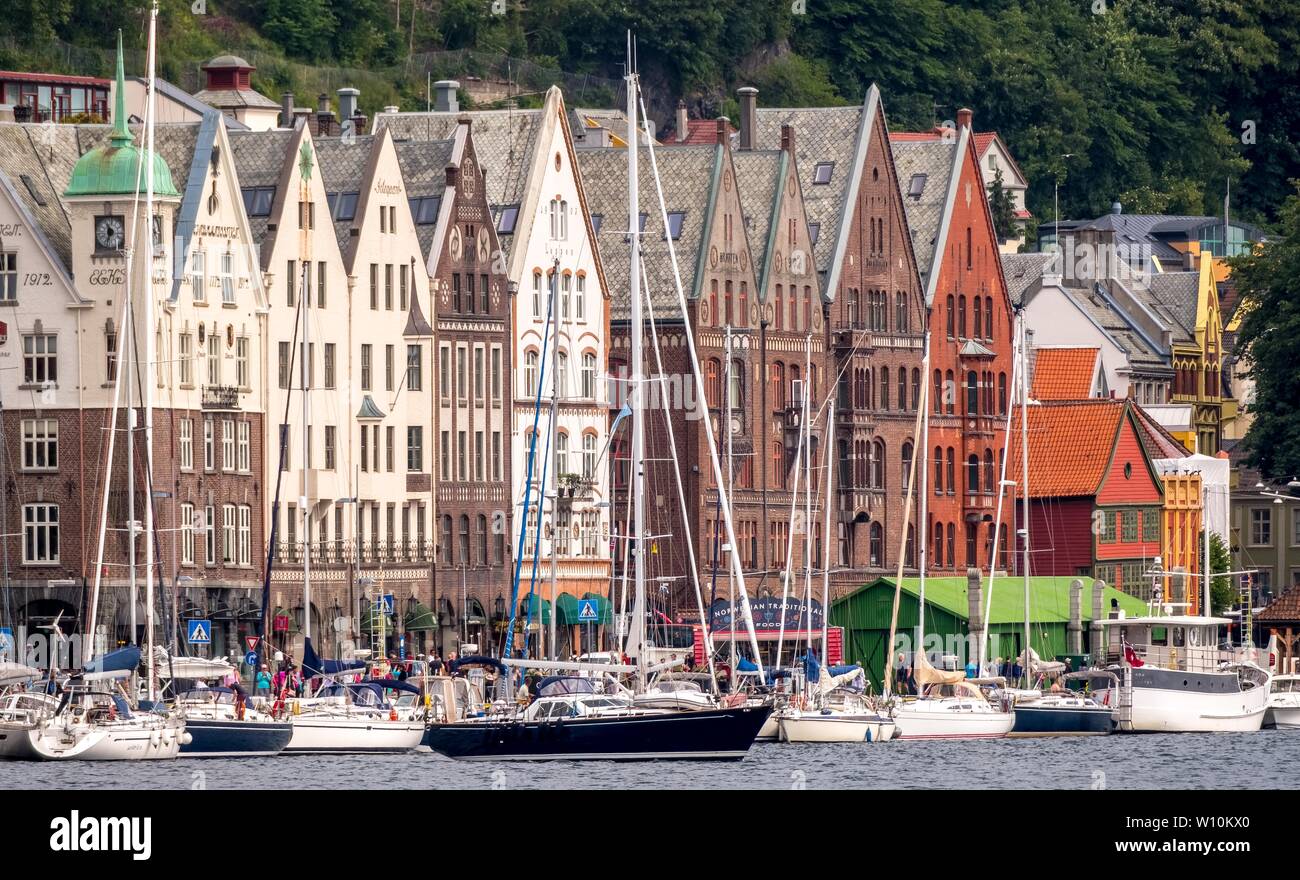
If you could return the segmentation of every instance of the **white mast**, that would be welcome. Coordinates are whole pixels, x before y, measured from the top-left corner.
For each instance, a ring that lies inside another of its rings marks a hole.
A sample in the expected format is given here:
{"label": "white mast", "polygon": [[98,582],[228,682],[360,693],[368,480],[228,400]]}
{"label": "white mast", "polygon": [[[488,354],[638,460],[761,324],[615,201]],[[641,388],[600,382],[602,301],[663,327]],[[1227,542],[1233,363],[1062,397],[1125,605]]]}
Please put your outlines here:
{"label": "white mast", "polygon": [[144,395],[145,485],[146,490],[144,520],[146,607],[146,656],[147,692],[151,704],[156,698],[153,649],[154,643],[154,514],[152,472],[153,434],[153,404],[157,358],[155,340],[152,268],[154,257],[154,162],[156,35],[158,8],[156,0],[151,9],[148,51],[148,86],[146,112],[146,147],[144,159],[146,166],[146,211],[148,258],[145,262],[145,315],[144,326],[145,346]]}
{"label": "white mast", "polygon": [[[929,414],[928,410],[922,414],[921,439],[920,449],[921,457],[921,477],[918,483],[919,487],[918,538],[919,585],[918,626],[918,643],[914,646],[913,669],[917,668],[915,657],[918,651],[924,654],[925,610],[925,591],[927,560],[927,547],[930,531],[928,521],[928,438]],[[928,365],[930,352],[930,334],[928,317],[925,337],[923,363]],[[941,389],[942,394],[952,394],[952,389],[945,387]],[[943,401],[942,395],[938,402],[941,406]],[[929,381],[923,375],[922,381]],[[930,402],[926,401],[927,408]]]}
{"label": "white mast", "polygon": [[829,666],[828,643],[829,597],[829,575],[831,564],[831,549],[834,545],[830,534],[831,524],[832,487],[834,467],[831,458],[831,454],[835,408],[834,393],[828,388],[828,406],[827,421],[824,435],[826,439],[823,457],[823,464],[827,472],[826,479],[825,508],[823,514],[824,527],[822,544],[823,562],[823,600],[822,653],[821,660],[823,665]]}
{"label": "white mast", "polygon": [[[731,326],[729,321],[725,328],[725,340],[726,364],[724,369],[725,383],[725,416],[723,422],[726,433],[727,465],[727,486],[729,494],[732,490],[734,469],[733,452],[733,433],[731,429],[732,414],[731,410],[732,364],[732,345]],[[735,671],[737,660],[736,644],[735,585],[734,577],[729,566],[728,577],[730,648],[730,668]],[[738,551],[736,547],[728,545],[730,554]]]}
{"label": "white mast", "polygon": [[633,622],[636,639],[638,690],[644,690],[645,682],[645,556],[644,552],[645,522],[644,472],[645,464],[645,410],[642,392],[645,378],[643,367],[643,313],[640,297],[640,254],[639,195],[637,109],[637,77],[632,49],[632,37],[629,31],[628,40],[626,86],[627,93],[628,191],[628,232],[631,249],[629,288],[631,307],[630,389],[629,396],[633,415],[631,459],[632,477],[630,488],[634,508],[631,540],[634,568],[634,614],[642,618]]}
{"label": "white mast", "polygon": [[560,523],[559,510],[560,497],[558,404],[560,387],[559,360],[559,311],[558,307],[559,263],[558,257],[553,264],[550,306],[553,338],[552,343],[552,388],[550,414],[551,430],[551,463],[553,498],[551,511],[552,531],[550,546],[550,622],[548,642],[552,659],[560,660],[556,643],[558,610],[557,601],[557,553]]}
{"label": "white mast", "polygon": [[[310,450],[310,421],[311,417],[310,398],[311,383],[310,342],[310,318],[308,310],[311,293],[309,288],[310,248],[306,209],[299,207],[300,247],[299,252],[300,264],[299,304],[302,313],[303,334],[301,353],[299,360],[302,391],[302,453],[299,503],[302,514],[303,529],[302,534],[304,552],[303,621],[304,646],[308,645],[311,634],[311,558],[310,509],[308,505],[308,466]],[[310,181],[312,167],[308,142],[304,139],[299,163],[300,179],[300,206],[308,202],[311,196]],[[358,499],[356,514],[358,518],[358,534],[360,534],[361,503]],[[384,613],[380,598],[380,615]],[[292,284],[294,279],[288,278],[287,283]]]}
{"label": "white mast", "polygon": [[1022,668],[1027,684],[1030,680],[1029,665],[1030,634],[1030,543],[1029,520],[1029,463],[1027,422],[1028,414],[1027,405],[1029,389],[1027,377],[1026,323],[1023,311],[1018,322],[1021,413],[1022,519],[1021,529],[1022,535],[1024,599],[1024,639]]}
{"label": "white mast", "polygon": [[[803,426],[805,453],[805,475],[806,479],[804,529],[805,537],[805,587],[804,594],[807,605],[805,616],[809,625],[806,629],[811,629],[811,608],[812,544],[813,524],[812,499],[816,489],[813,483],[812,473],[811,426],[810,422],[812,381],[811,345],[812,336],[810,332],[806,338],[805,363],[803,398]],[[812,642],[811,633],[806,632],[806,650],[810,652]],[[785,616],[784,604],[781,610],[782,620]]]}

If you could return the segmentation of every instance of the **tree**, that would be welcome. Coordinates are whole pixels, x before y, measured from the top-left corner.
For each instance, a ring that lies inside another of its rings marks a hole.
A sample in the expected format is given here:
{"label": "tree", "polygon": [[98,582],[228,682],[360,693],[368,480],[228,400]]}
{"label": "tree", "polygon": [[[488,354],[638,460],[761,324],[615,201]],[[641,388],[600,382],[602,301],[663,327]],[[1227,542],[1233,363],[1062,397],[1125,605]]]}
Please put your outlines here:
{"label": "tree", "polygon": [[[1218,615],[1233,606],[1237,600],[1237,594],[1233,587],[1231,577],[1224,573],[1230,571],[1231,559],[1229,549],[1219,533],[1211,533],[1210,550],[1210,560],[1212,577],[1211,584],[1211,603],[1213,615]],[[1203,539],[1201,545],[1201,554],[1205,553]]]}
{"label": "tree", "polygon": [[1018,223],[1014,201],[1009,192],[1004,187],[1002,171],[1000,167],[996,169],[994,180],[989,186],[989,206],[999,245],[1011,238],[1019,237]]}
{"label": "tree", "polygon": [[1230,261],[1240,300],[1239,311],[1244,315],[1237,341],[1238,350],[1251,365],[1249,375],[1255,383],[1254,419],[1245,439],[1250,461],[1267,478],[1300,476],[1300,190],[1290,195],[1282,207],[1279,233],[1247,254]]}

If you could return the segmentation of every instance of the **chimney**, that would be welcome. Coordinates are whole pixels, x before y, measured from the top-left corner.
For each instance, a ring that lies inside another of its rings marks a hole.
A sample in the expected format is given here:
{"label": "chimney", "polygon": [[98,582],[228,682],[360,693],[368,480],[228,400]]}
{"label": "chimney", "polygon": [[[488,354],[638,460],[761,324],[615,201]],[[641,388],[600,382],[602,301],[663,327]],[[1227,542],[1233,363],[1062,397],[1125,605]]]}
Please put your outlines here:
{"label": "chimney", "polygon": [[294,124],[294,96],[292,92],[285,92],[282,94],[281,105],[280,124],[282,128],[292,128]]}
{"label": "chimney", "polygon": [[747,86],[738,89],[740,109],[739,141],[741,150],[752,150],[756,148],[756,100],[758,92],[756,88]]}
{"label": "chimney", "polygon": [[688,135],[689,119],[687,109],[684,100],[679,100],[676,112],[676,139],[679,143],[685,141]]}
{"label": "chimney", "polygon": [[450,164],[446,166],[445,172],[446,186],[448,190],[453,190],[457,187],[458,181],[459,170],[458,165]]}
{"label": "chimney", "polygon": [[339,98],[339,119],[342,120],[354,119],[357,115],[359,94],[359,90],[351,87],[345,87],[337,90],[337,94]]}
{"label": "chimney", "polygon": [[973,115],[971,110],[967,108],[962,108],[958,110],[957,118],[958,132],[963,128],[970,128],[972,125],[972,119]]}
{"label": "chimney", "polygon": [[720,145],[726,146],[729,142],[730,130],[730,121],[726,116],[720,116],[716,121],[716,142]]}
{"label": "chimney", "polygon": [[328,136],[334,134],[334,115],[330,107],[328,94],[323,93],[318,96],[318,108],[315,115],[316,123],[316,132],[318,136]]}
{"label": "chimney", "polygon": [[781,128],[781,150],[787,153],[793,159],[795,155],[795,133],[793,127],[788,124],[783,124]]}
{"label": "chimney", "polygon": [[362,134],[366,133],[368,118],[366,114],[358,112],[354,112],[354,114],[350,117],[353,123],[353,132],[356,134]]}
{"label": "chimney", "polygon": [[396,105],[387,105],[383,108],[383,112],[387,114],[395,114],[400,112],[400,108]]}
{"label": "chimney", "polygon": [[455,113],[459,112],[457,92],[460,86],[459,82],[454,80],[441,80],[434,83],[434,110],[438,112],[446,112]]}
{"label": "chimney", "polygon": [[1118,215],[1122,214],[1122,203],[1119,201],[1113,201],[1111,208],[1111,213],[1114,215]]}

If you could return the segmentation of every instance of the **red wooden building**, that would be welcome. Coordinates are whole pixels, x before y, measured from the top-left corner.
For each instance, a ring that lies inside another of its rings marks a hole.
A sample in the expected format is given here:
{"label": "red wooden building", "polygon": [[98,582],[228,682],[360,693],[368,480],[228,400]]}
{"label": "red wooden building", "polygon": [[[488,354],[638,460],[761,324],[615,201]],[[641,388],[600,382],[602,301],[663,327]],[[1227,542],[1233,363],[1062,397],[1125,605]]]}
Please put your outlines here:
{"label": "red wooden building", "polygon": [[[931,571],[959,571],[969,566],[987,568],[992,551],[1006,409],[1013,395],[1010,383],[1013,349],[1013,321],[994,228],[971,130],[971,111],[961,110],[956,131],[891,134],[896,169],[929,313],[931,360],[927,492],[927,565]],[[1006,567],[1008,511],[1004,511],[999,567]]]}
{"label": "red wooden building", "polygon": [[[1162,484],[1142,443],[1138,410],[1130,399],[1097,399],[1049,401],[1029,405],[1028,416],[1031,574],[1047,576],[1089,575],[1134,595],[1147,599],[1151,581],[1144,576],[1161,552],[1161,517],[1164,499]],[[1020,413],[1014,412],[1009,479],[1021,482]]]}

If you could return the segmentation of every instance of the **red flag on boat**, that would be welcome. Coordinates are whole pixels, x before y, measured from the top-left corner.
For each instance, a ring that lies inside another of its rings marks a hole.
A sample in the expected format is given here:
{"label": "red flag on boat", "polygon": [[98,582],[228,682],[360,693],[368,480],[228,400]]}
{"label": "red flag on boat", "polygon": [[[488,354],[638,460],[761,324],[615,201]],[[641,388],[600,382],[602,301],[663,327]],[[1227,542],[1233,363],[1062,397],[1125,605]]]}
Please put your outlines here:
{"label": "red flag on boat", "polygon": [[1136,668],[1144,666],[1144,662],[1140,659],[1131,645],[1125,641],[1123,644],[1125,659],[1129,666]]}

